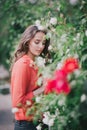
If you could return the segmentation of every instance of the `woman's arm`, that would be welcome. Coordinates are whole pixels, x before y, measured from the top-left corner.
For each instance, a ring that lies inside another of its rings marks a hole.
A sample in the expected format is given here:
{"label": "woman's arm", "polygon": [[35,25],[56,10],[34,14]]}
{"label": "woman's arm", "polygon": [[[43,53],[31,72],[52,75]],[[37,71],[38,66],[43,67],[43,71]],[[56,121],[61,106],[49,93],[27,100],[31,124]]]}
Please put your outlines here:
{"label": "woman's arm", "polygon": [[36,96],[44,92],[45,87],[43,86],[37,89],[38,90],[33,91],[34,96]]}
{"label": "woman's arm", "polygon": [[12,100],[13,106],[15,106],[19,103],[22,102],[20,103],[25,103],[26,101],[26,100],[30,99],[31,100],[32,99],[34,95],[33,92],[29,92],[27,93],[28,88],[27,88],[29,85],[28,86],[30,73],[29,67],[26,63],[20,62],[22,63],[19,62],[15,64],[13,70],[12,70],[11,85],[11,90]]}

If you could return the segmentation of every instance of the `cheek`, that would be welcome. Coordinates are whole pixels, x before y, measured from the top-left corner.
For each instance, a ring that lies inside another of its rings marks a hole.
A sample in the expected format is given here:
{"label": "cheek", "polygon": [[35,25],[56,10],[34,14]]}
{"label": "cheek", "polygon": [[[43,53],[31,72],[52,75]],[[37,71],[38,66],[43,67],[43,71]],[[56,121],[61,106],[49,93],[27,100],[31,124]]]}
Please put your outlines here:
{"label": "cheek", "polygon": [[35,44],[34,43],[30,44],[32,43],[29,44],[29,49],[34,49],[35,48]]}

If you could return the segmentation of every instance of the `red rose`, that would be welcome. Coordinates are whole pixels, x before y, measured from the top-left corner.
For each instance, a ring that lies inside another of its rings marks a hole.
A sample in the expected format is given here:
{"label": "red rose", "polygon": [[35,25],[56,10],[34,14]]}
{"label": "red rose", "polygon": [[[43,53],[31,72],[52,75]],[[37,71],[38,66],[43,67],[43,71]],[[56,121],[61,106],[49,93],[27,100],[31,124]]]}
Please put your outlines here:
{"label": "red rose", "polygon": [[79,68],[79,65],[77,59],[71,57],[71,58],[66,59],[66,62],[65,60],[64,64],[62,68],[67,74],[73,72],[74,70]]}
{"label": "red rose", "polygon": [[66,80],[67,76],[66,72],[62,69],[60,70],[56,70],[55,75],[56,80],[57,79]]}
{"label": "red rose", "polygon": [[55,80],[50,80],[47,84],[45,90],[45,94],[48,94],[54,92],[58,94],[63,93],[68,94],[70,91],[70,87],[67,81],[65,80],[57,79],[53,79]]}
{"label": "red rose", "polygon": [[53,81],[52,79],[48,81],[46,86],[45,89],[45,94],[52,93],[53,92],[55,87],[56,87],[56,80],[54,79]]}
{"label": "red rose", "polygon": [[68,94],[70,91],[71,90],[69,85],[67,81],[61,80],[57,80],[56,83],[55,92],[58,94],[63,93]]}

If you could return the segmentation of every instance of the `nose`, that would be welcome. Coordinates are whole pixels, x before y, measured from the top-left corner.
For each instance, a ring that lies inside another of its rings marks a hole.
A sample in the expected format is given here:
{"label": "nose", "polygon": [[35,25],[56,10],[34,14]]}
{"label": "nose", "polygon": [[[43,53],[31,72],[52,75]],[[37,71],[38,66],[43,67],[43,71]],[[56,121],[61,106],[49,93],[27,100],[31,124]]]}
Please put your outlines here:
{"label": "nose", "polygon": [[43,43],[40,43],[39,45],[39,49],[43,49],[44,47]]}

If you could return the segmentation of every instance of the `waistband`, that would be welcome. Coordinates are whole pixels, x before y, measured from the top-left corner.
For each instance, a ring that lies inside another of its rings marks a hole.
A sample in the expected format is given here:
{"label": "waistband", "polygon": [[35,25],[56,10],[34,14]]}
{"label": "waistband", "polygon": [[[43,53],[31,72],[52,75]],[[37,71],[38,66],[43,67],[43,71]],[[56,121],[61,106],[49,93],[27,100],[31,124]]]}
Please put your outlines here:
{"label": "waistband", "polygon": [[33,121],[21,120],[15,120],[15,123],[20,123],[18,124],[25,123],[33,123]]}

